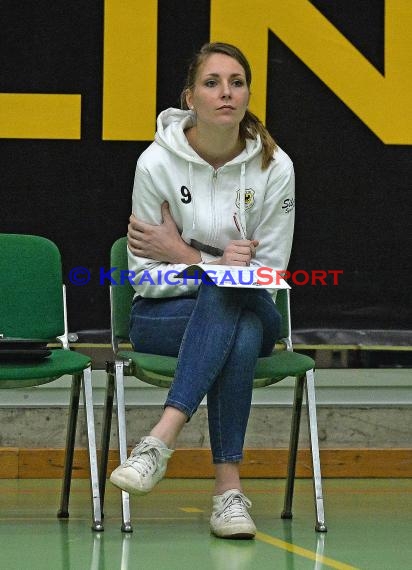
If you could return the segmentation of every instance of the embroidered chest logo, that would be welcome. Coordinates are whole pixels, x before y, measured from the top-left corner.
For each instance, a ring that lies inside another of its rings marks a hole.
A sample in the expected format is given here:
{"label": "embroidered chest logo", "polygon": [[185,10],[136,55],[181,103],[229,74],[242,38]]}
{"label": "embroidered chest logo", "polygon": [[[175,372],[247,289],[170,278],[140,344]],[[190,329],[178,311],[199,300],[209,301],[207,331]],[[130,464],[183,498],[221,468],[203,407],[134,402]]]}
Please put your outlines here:
{"label": "embroidered chest logo", "polygon": [[[254,205],[255,201],[255,192],[254,190],[249,188],[245,190],[245,210],[249,209]],[[236,205],[238,209],[240,206],[240,190],[237,190],[236,197]]]}
{"label": "embroidered chest logo", "polygon": [[295,199],[293,198],[288,198],[283,201],[282,211],[283,209],[285,213],[289,213],[294,210],[295,204]]}

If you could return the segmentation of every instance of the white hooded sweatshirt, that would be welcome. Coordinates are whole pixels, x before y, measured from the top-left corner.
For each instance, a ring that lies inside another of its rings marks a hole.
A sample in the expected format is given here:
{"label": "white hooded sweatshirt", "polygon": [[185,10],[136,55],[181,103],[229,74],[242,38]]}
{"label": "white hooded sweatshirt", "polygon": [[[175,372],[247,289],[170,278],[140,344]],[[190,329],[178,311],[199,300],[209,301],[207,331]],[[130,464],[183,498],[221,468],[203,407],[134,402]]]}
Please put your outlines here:
{"label": "white hooded sweatshirt", "polygon": [[[216,170],[193,150],[184,133],[196,120],[193,112],[170,108],[158,115],[155,140],[140,156],[137,163],[133,192],[133,212],[137,218],[152,224],[161,224],[161,204],[166,200],[169,204],[170,212],[181,234],[182,239],[199,251],[204,262],[213,262],[222,256],[225,246],[232,240],[242,239],[233,217],[236,212],[248,240],[259,240],[255,258],[251,261],[251,266],[263,266],[282,271],[287,268],[292,244],[294,221],[294,173],[292,161],[284,151],[277,147],[273,160],[267,169],[261,170],[262,157],[260,136],[255,140],[247,139],[245,149],[239,155]],[[159,298],[187,295],[197,290],[199,284],[188,279],[187,283],[168,277],[186,268],[186,264],[172,264],[133,255],[128,249],[129,269],[137,294],[143,297]]]}

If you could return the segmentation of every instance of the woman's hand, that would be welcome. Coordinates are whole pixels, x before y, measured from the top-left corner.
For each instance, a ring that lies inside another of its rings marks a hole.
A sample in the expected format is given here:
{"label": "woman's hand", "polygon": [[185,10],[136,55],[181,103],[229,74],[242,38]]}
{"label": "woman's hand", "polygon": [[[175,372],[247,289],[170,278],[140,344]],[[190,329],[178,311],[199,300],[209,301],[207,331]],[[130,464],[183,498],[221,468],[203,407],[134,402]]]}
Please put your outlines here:
{"label": "woman's hand", "polygon": [[141,257],[153,259],[169,263],[195,263],[199,261],[199,253],[182,240],[175,222],[171,216],[168,203],[164,201],[161,206],[162,220],[164,221],[159,225],[155,225],[144,222],[138,219],[132,214],[129,219],[128,230],[128,247],[134,255]]}
{"label": "woman's hand", "polygon": [[249,266],[251,259],[255,258],[256,249],[259,244],[258,240],[232,240],[225,248],[223,255],[218,263],[224,265],[245,266]]}

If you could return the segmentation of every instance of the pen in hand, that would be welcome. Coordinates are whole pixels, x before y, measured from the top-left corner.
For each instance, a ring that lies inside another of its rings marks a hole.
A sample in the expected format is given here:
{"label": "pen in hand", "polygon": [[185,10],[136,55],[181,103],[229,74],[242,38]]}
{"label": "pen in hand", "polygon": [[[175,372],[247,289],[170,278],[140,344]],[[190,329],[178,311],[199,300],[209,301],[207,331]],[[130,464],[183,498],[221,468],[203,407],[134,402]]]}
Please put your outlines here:
{"label": "pen in hand", "polygon": [[245,230],[238,215],[238,213],[234,213],[233,215],[233,219],[237,229],[239,231],[241,238],[241,239],[245,240],[247,239]]}
{"label": "pen in hand", "polygon": [[255,240],[252,239],[251,241],[247,238],[245,229],[239,217],[238,213],[234,213],[233,215],[233,219],[237,229],[239,232],[242,240],[245,240],[250,241],[250,246],[249,244],[251,254],[251,258],[254,258],[256,254],[256,248],[259,244],[259,241]]}

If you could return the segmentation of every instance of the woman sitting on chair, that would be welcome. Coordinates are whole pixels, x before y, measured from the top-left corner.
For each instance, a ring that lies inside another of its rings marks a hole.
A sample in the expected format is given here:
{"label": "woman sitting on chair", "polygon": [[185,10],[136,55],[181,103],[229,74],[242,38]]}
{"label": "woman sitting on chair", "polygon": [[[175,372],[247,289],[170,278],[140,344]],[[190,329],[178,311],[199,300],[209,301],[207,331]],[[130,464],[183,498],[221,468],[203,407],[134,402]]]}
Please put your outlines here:
{"label": "woman sitting on chair", "polygon": [[211,531],[217,536],[225,538],[254,538],[257,529],[248,512],[251,502],[242,492],[239,471],[251,402],[254,371],[258,357],[270,354],[280,333],[280,316],[272,296],[266,289],[223,287],[188,280],[176,285],[166,275],[192,264],[217,264],[233,266],[265,266],[285,271],[289,259],[293,235],[294,173],[291,160],[275,143],[263,124],[248,109],[252,71],[246,59],[237,47],[222,43],[211,43],[203,46],[189,67],[187,81],[181,97],[182,110],[171,108],[159,114],[155,140],[138,160],[133,191],[133,214],[130,219],[128,239],[129,269],[135,272],[136,293],[132,307],[130,337],[135,351],[178,357],[178,366],[159,421],[134,449],[128,459],[111,474],[111,483],[132,494],[147,494],[164,475],[181,430],[207,395],[209,430],[215,477]]}

